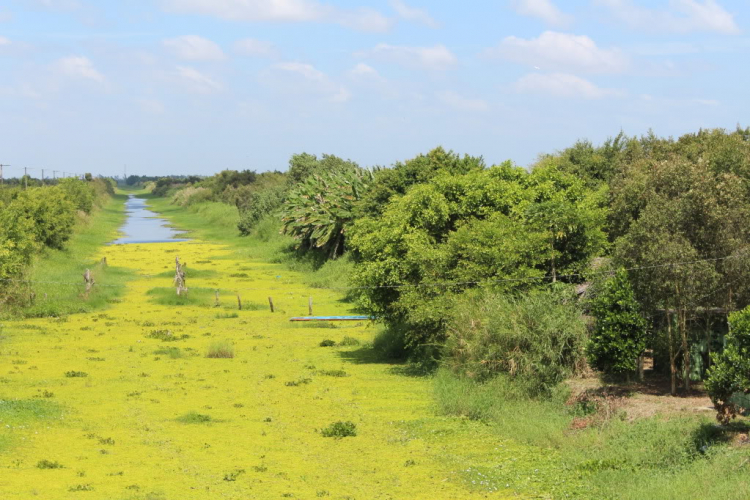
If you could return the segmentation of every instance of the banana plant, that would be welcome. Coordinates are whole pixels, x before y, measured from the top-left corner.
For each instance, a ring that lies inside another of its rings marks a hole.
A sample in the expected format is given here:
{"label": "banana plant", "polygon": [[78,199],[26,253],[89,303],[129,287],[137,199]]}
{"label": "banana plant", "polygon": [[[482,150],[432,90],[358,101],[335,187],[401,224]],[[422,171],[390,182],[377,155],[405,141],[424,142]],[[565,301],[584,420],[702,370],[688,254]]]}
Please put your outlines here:
{"label": "banana plant", "polygon": [[282,213],[282,233],[290,235],[299,241],[298,249],[319,249],[327,254],[329,258],[334,259],[344,251],[345,233],[348,226],[352,221],[354,204],[358,201],[370,185],[374,175],[369,169],[351,168],[311,176],[296,186],[287,196]]}

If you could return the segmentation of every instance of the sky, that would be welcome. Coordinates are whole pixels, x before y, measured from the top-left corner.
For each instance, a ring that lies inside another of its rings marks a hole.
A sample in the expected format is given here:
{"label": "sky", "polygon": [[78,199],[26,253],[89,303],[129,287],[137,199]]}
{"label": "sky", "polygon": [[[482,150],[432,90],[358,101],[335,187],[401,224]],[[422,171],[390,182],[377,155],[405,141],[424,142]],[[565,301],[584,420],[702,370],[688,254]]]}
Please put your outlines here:
{"label": "sky", "polygon": [[598,143],[619,133],[676,136],[703,128],[749,126],[750,0],[329,0],[0,0],[0,163],[8,165],[4,175],[16,175],[22,167],[103,175],[134,174],[212,174],[224,169],[285,170],[292,153],[336,154],[365,166],[391,165],[441,145],[462,154],[482,155],[489,165],[511,160],[524,167],[583,138]]}

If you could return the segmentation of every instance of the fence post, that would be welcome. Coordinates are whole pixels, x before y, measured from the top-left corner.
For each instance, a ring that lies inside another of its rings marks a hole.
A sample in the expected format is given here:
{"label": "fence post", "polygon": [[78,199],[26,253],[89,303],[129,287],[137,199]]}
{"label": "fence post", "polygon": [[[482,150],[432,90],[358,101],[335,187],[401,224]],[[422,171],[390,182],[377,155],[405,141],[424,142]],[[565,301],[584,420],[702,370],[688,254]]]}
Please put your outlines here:
{"label": "fence post", "polygon": [[269,297],[268,299],[270,307],[271,314],[272,313],[274,313],[274,306],[272,297]]}
{"label": "fence post", "polygon": [[309,297],[308,305],[309,311],[309,316],[313,316],[313,298],[311,297]]}
{"label": "fence post", "polygon": [[242,303],[240,295],[238,293],[237,298],[238,304],[238,308],[241,312],[242,308]]}

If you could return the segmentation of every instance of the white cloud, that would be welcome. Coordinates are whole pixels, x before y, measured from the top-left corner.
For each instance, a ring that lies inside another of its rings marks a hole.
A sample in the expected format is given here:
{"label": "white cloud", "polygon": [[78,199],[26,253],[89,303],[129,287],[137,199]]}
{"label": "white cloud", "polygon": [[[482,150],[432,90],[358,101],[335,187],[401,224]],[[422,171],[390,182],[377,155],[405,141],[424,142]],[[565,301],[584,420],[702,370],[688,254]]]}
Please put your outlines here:
{"label": "white cloud", "polygon": [[436,45],[432,47],[422,47],[396,46],[380,43],[372,50],[363,52],[356,54],[362,57],[371,57],[388,62],[392,62],[401,65],[410,69],[424,69],[441,71],[450,69],[456,65],[458,61],[455,55],[443,45]]}
{"label": "white cloud", "polygon": [[275,63],[271,69],[270,82],[275,88],[293,93],[312,93],[325,96],[329,100],[333,102],[347,102],[351,97],[351,93],[347,88],[331,80],[327,75],[310,64],[294,62]]}
{"label": "white cloud", "polygon": [[278,57],[278,51],[274,45],[270,42],[258,40],[250,38],[245,38],[234,43],[234,51],[239,55],[251,57]]}
{"label": "white cloud", "polygon": [[562,27],[570,25],[573,21],[573,17],[563,12],[550,0],[513,0],[512,6],[517,13],[526,16],[535,17],[550,25],[555,26]]}
{"label": "white cloud", "polygon": [[392,7],[401,18],[410,21],[420,23],[432,28],[437,28],[441,26],[426,10],[410,7],[401,0],[391,0],[390,3]]}
{"label": "white cloud", "polygon": [[54,66],[58,71],[68,77],[80,79],[91,80],[100,83],[105,83],[105,76],[96,70],[91,60],[83,56],[70,56],[58,60]]}
{"label": "white cloud", "polygon": [[186,66],[177,66],[175,75],[188,91],[203,94],[208,94],[218,92],[223,89],[223,85],[194,68]]}
{"label": "white cloud", "polygon": [[1,36],[0,37],[0,47],[6,46],[6,47],[10,45],[11,43],[11,42],[8,38]]}
{"label": "white cloud", "polygon": [[226,20],[239,21],[304,22],[321,22],[337,24],[358,30],[380,32],[388,30],[391,25],[391,21],[380,13],[370,8],[342,9],[314,0],[161,0],[166,10],[179,13],[191,13],[215,16]]}
{"label": "white cloud", "polygon": [[488,103],[482,99],[468,98],[448,89],[447,91],[440,91],[435,94],[439,101],[455,109],[460,111],[483,112],[488,111],[489,107]]}
{"label": "white cloud", "polygon": [[596,4],[609,8],[616,19],[632,28],[646,31],[683,33],[696,32],[716,32],[726,34],[739,34],[740,30],[735,21],[733,15],[728,12],[715,0],[669,0],[669,10],[653,9],[636,5],[630,0],[595,0]]}
{"label": "white cloud", "polygon": [[621,91],[610,89],[602,89],[591,82],[578,76],[562,73],[553,73],[549,74],[533,73],[522,77],[513,85],[518,92],[543,94],[557,97],[595,99],[600,99],[606,97],[617,97],[623,94]]}
{"label": "white cloud", "polygon": [[530,66],[537,66],[544,70],[562,70],[567,71],[574,70],[592,73],[618,73],[624,71],[628,65],[628,58],[617,48],[605,49],[599,48],[590,37],[549,31],[545,31],[537,39],[526,39],[510,36],[504,39],[499,46],[486,51],[486,55],[493,57],[498,57]]}
{"label": "white cloud", "polygon": [[192,61],[218,61],[227,58],[219,46],[219,45],[212,41],[202,37],[194,35],[188,35],[164,40],[163,45],[180,59]]}

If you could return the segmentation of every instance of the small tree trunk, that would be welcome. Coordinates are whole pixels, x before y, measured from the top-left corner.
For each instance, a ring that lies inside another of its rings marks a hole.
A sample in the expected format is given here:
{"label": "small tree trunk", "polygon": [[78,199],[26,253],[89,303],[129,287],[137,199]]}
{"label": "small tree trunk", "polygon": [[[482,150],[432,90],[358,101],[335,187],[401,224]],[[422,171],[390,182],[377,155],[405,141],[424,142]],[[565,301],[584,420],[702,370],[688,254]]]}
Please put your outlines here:
{"label": "small tree trunk", "polygon": [[672,331],[672,323],[671,314],[668,309],[666,314],[667,318],[668,341],[669,349],[670,372],[671,380],[671,395],[676,397],[676,362],[676,357],[674,353],[674,345]]}
{"label": "small tree trunk", "polygon": [[688,343],[686,322],[687,310],[683,307],[679,313],[678,317],[681,339],[681,344],[683,355],[683,367],[684,379],[683,384],[686,392],[690,392],[690,376],[691,360],[690,358],[691,354]]}
{"label": "small tree trunk", "polygon": [[644,353],[641,353],[638,358],[637,370],[638,374],[638,380],[641,382],[645,381],[644,380]]}

